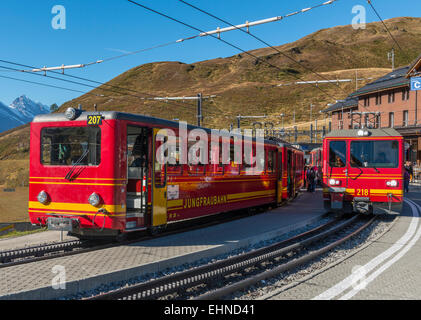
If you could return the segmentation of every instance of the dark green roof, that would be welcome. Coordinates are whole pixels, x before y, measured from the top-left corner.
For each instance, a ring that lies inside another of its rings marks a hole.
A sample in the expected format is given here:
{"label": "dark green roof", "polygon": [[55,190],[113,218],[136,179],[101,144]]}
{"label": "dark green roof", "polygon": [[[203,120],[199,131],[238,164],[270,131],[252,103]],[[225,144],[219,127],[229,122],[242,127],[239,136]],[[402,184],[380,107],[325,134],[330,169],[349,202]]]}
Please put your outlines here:
{"label": "dark green roof", "polygon": [[387,89],[391,89],[396,87],[405,86],[409,86],[410,80],[406,76],[410,68],[411,67],[407,66],[398,69],[370,83],[349,95],[350,97],[354,97],[363,95],[369,93]]}

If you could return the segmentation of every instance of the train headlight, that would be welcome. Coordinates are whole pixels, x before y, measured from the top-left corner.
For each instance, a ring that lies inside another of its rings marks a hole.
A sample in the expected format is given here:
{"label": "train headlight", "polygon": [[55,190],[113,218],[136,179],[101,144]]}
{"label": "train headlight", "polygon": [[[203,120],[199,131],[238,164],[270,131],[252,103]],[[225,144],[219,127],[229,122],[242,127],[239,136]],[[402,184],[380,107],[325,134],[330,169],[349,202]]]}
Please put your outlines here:
{"label": "train headlight", "polygon": [[49,198],[47,193],[43,190],[38,194],[37,199],[41,204],[46,204],[48,202],[48,198]]}
{"label": "train headlight", "polygon": [[369,136],[370,132],[367,130],[362,130],[362,129],[358,131],[357,134],[359,136],[363,136],[361,137],[365,136]]}
{"label": "train headlight", "polygon": [[395,180],[390,180],[392,181],[387,181],[386,184],[387,186],[392,187],[396,187],[398,186],[398,182]]}
{"label": "train headlight", "polygon": [[339,180],[334,179],[330,179],[329,182],[330,185],[333,186],[337,186],[341,184],[341,181]]}
{"label": "train headlight", "polygon": [[70,120],[74,120],[76,118],[77,114],[77,113],[76,109],[75,109],[71,107],[69,107],[65,112],[65,117]]}
{"label": "train headlight", "polygon": [[99,205],[100,203],[100,197],[97,193],[93,192],[95,193],[92,193],[89,197],[88,201],[91,205],[95,207]]}

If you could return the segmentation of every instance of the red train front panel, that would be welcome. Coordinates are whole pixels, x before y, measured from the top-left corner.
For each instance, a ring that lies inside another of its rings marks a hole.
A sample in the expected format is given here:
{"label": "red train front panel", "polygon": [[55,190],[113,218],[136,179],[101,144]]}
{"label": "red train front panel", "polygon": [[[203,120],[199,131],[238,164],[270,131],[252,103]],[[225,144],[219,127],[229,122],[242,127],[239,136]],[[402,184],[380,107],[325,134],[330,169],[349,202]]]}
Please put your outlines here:
{"label": "red train front panel", "polygon": [[[373,129],[373,136],[358,136],[358,130],[353,130],[354,137],[336,137],[332,134],[324,140],[323,146],[324,198],[326,208],[330,210],[342,210],[346,212],[379,213],[401,212],[403,199],[403,139],[398,133],[386,135]],[[360,131],[359,135],[363,135],[365,131]]]}

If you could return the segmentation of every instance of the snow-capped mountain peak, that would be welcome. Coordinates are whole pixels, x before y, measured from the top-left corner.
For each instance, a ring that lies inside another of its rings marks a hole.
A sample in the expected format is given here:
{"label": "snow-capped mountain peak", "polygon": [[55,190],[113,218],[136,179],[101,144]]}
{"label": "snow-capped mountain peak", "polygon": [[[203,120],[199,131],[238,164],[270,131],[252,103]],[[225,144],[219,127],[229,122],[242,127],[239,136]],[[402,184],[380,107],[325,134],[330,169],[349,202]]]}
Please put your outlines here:
{"label": "snow-capped mountain peak", "polygon": [[22,95],[14,100],[8,107],[20,117],[27,121],[26,122],[32,121],[32,120],[36,115],[41,114],[50,113],[49,107],[40,103],[35,102],[30,99],[25,95]]}
{"label": "snow-capped mountain peak", "polygon": [[41,114],[49,113],[50,109],[49,107],[40,103],[33,101],[25,95],[22,95],[14,100],[9,106],[7,106],[0,102],[0,132],[8,130],[13,128],[27,123],[33,120],[36,115]]}

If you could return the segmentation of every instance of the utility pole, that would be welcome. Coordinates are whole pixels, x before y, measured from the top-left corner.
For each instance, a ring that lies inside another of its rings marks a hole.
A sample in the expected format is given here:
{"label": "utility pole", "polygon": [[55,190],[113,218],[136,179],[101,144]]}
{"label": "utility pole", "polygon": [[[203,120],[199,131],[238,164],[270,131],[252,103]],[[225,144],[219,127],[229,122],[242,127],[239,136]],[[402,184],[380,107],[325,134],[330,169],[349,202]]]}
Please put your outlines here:
{"label": "utility pole", "polygon": [[355,73],[355,89],[357,92],[358,88],[358,70],[356,70]]}
{"label": "utility pole", "polygon": [[312,122],[312,110],[313,106],[311,102],[310,107],[310,122]]}
{"label": "utility pole", "polygon": [[294,104],[293,117],[293,125],[295,126],[296,119],[295,106]]}
{"label": "utility pole", "polygon": [[392,62],[392,71],[396,70],[395,69],[395,52],[393,47],[391,51],[392,52],[388,52],[388,60]]}
{"label": "utility pole", "polygon": [[197,124],[200,128],[201,125],[202,115],[202,93],[199,93],[197,96]]}

